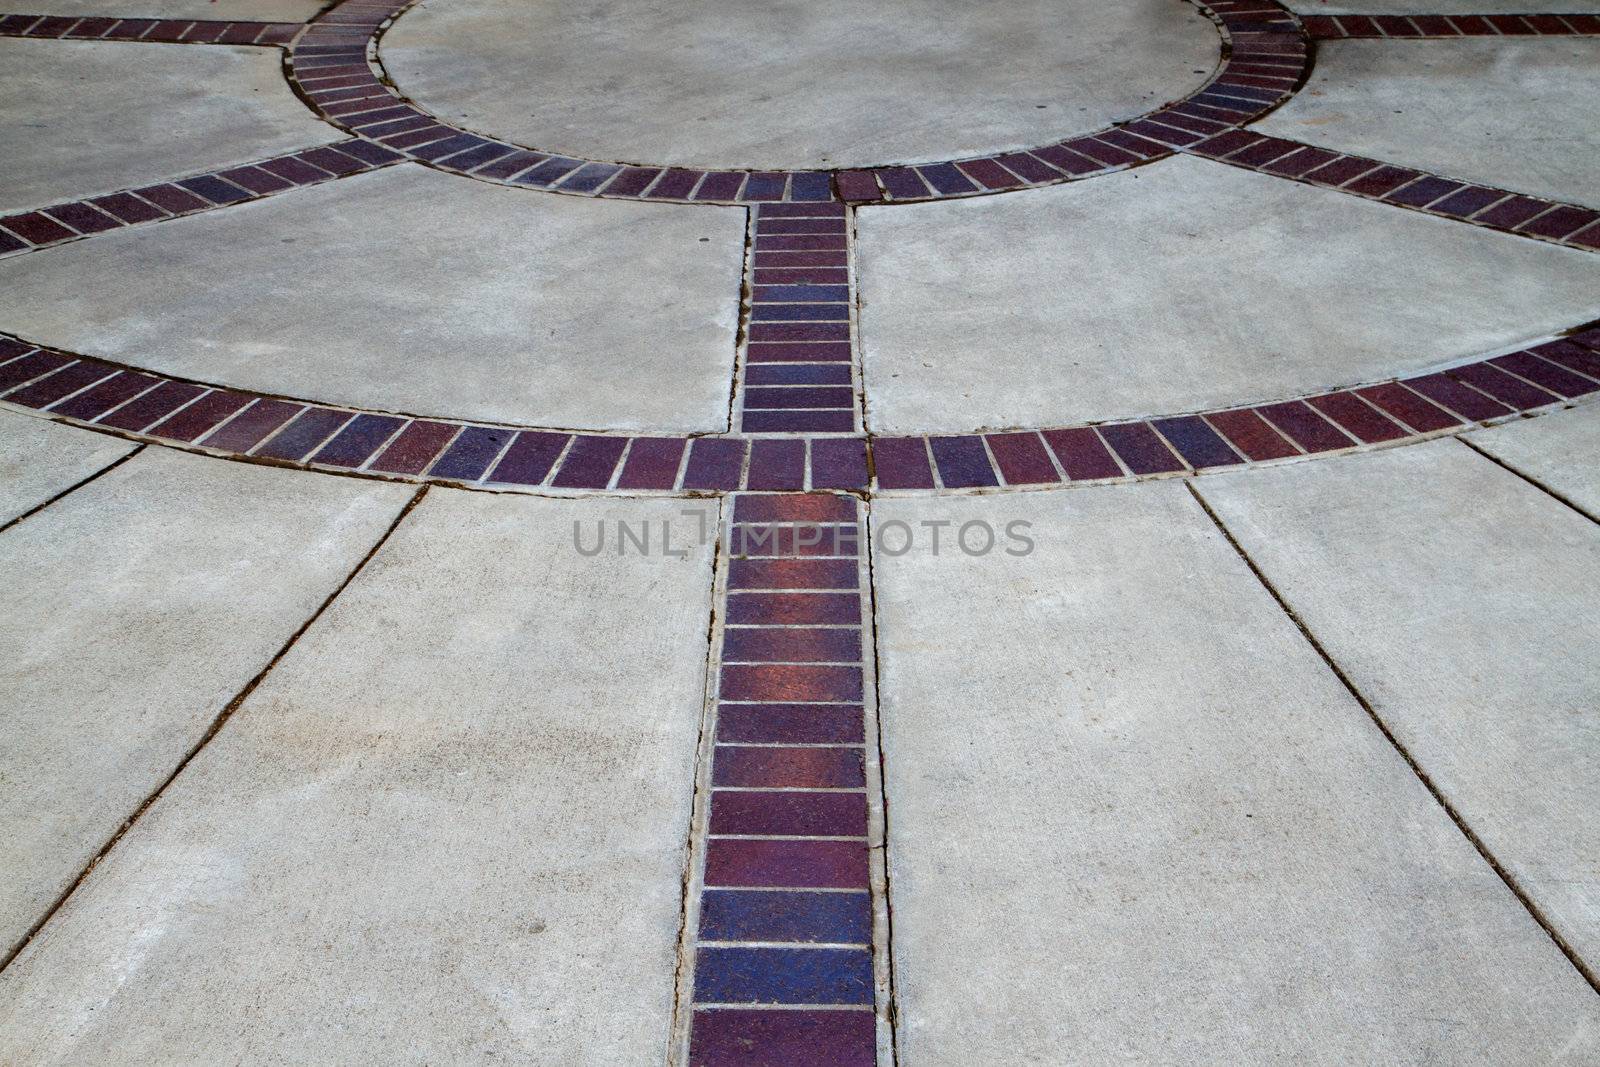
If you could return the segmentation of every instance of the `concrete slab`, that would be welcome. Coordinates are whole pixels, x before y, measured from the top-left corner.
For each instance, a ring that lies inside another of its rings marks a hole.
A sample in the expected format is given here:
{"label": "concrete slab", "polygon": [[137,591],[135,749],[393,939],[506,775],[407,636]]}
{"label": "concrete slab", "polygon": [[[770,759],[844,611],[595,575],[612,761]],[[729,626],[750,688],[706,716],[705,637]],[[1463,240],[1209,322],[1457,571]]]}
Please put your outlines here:
{"label": "concrete slab", "polygon": [[551,196],[460,178],[408,165],[161,224],[115,232],[0,263],[0,321],[29,339],[199,379],[311,399],[413,413],[541,425],[686,430],[726,429],[743,263],[744,211]]}
{"label": "concrete slab", "polygon": [[995,197],[861,210],[858,246],[863,306],[861,321],[870,424],[878,431],[921,431],[1049,425],[1186,411],[1306,393],[1391,376],[1504,347],[1596,316],[1600,258],[1184,156],[1085,182]]}
{"label": "concrete slab", "polygon": [[1542,12],[1555,13],[1581,13],[1600,12],[1600,0],[1538,0],[1537,4],[1529,0],[1283,0],[1286,7],[1300,14],[1366,14],[1389,15],[1430,14],[1481,14]]}
{"label": "concrete slab", "polygon": [[[874,504],[882,714],[890,805],[888,853],[902,1060],[920,1065],[998,1063],[1478,1063],[1578,1061],[1600,1054],[1600,1005],[1585,982],[1477,854],[1179,484],[1159,483],[1113,489],[984,498],[882,500]],[[961,523],[1031,521],[1032,555],[967,557],[947,545]],[[924,522],[951,521],[945,553],[931,556]],[[917,527],[922,548],[894,558],[885,549],[905,542],[894,521]]]}
{"label": "concrete slab", "polygon": [[135,449],[137,445],[107,435],[79,430],[44,420],[8,412],[0,412],[0,525],[9,522],[111,464]]}
{"label": "concrete slab", "polygon": [[248,20],[278,22],[297,22],[307,20],[331,4],[326,0],[28,0],[28,13],[55,15],[179,18],[214,20]]}
{"label": "concrete slab", "polygon": [[620,13],[606,0],[558,0],[534,5],[515,0],[431,0],[412,9],[383,37],[382,56],[391,76],[407,95],[452,121],[545,150],[618,161],[749,167],[828,167],[936,160],[1039,145],[1142,113],[1200,86],[1219,61],[1220,43],[1214,27],[1191,6],[1166,0],[1127,0],[1113,5],[1081,0],[1029,0],[1001,5],[929,0],[916,4],[865,4],[848,0],[780,0],[759,4],[649,0]]}
{"label": "concrete slab", "polygon": [[0,946],[13,947],[146,796],[177,766],[223,708],[318,607],[376,541],[412,492],[411,487],[324,477],[150,449],[0,536],[0,648],[0,687],[7,693],[6,744],[0,747],[0,908]]}
{"label": "concrete slab", "polygon": [[1479,38],[1401,42],[1378,40],[1331,41],[1319,44],[1315,71],[1306,89],[1253,128],[1262,132],[1561,201],[1600,205],[1600,178],[1592,162],[1600,156],[1600,132],[1590,120],[1600,100],[1600,38],[1556,38],[1529,39]]}
{"label": "concrete slab", "polygon": [[0,118],[0,212],[12,212],[189,175],[340,139],[341,132],[314,117],[286,86],[278,50],[228,46],[0,39],[0,98],[11,102]]}
{"label": "concrete slab", "polygon": [[380,552],[61,911],[0,981],[0,1059],[118,1064],[243,1062],[640,1064],[660,1061],[666,1053],[710,609],[710,549],[694,548],[689,558],[581,557],[572,545],[574,522],[681,522],[682,501],[583,503],[434,491],[406,520]]}
{"label": "concrete slab", "polygon": [[1467,435],[1473,444],[1595,515],[1600,515],[1600,407],[1586,406],[1548,414],[1535,419],[1507,423]]}
{"label": "concrete slab", "polygon": [[1591,967],[1600,967],[1600,827],[1591,815],[1600,784],[1600,720],[1594,711],[1600,684],[1600,527],[1464,446],[1448,440],[1406,449],[1256,472],[1260,477],[1205,479],[1202,491],[1263,571],[1487,846]]}

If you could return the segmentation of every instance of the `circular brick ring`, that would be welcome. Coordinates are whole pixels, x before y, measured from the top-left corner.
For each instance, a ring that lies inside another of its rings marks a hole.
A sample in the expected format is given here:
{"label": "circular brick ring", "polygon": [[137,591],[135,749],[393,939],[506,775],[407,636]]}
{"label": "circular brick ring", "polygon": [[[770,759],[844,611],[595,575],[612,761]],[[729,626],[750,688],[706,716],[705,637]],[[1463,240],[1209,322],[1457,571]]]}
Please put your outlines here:
{"label": "circular brick ring", "polygon": [[1190,0],[1217,25],[1222,38],[1222,61],[1212,79],[1187,97],[1112,127],[1028,150],[909,166],[832,170],[707,170],[587,159],[550,153],[466,130],[439,119],[403,97],[384,73],[378,43],[383,31],[415,0],[344,0],[311,23],[290,48],[285,72],[291,84],[323,119],[362,138],[442,170],[495,182],[562,193],[651,201],[733,204],[834,201],[880,203],[932,200],[1043,186],[1094,176],[1157,160],[1220,133],[1251,123],[1287,100],[1305,80],[1310,56],[1299,18],[1275,0]]}
{"label": "circular brick ring", "polygon": [[747,490],[995,490],[1170,477],[1401,445],[1566,407],[1600,393],[1600,323],[1590,323],[1544,343],[1403,380],[1394,379],[1275,402],[1121,422],[993,433],[899,436],[648,435],[515,427],[369,411],[213,386],[36,346],[0,334],[0,401],[61,422],[221,457],[369,477],[436,482],[492,490],[707,493]]}

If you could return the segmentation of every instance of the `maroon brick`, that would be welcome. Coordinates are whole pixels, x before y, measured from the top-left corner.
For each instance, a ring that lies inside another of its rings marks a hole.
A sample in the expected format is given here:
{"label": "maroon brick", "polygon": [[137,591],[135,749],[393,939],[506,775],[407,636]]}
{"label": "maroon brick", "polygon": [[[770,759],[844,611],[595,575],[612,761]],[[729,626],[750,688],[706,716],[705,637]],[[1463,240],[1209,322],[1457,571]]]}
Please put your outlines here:
{"label": "maroon brick", "polygon": [[1197,145],[1192,150],[1197,154],[1217,158],[1225,157],[1264,140],[1261,135],[1242,130],[1228,130]]}
{"label": "maroon brick", "polygon": [[1074,177],[1105,170],[1105,164],[1073,151],[1064,144],[1059,144],[1033,149],[1032,154],[1044,160],[1051,165]]}
{"label": "maroon brick", "polygon": [[956,165],[962,172],[988,189],[1006,189],[1018,187],[1025,183],[993,159],[959,161]]}
{"label": "maroon brick", "polygon": [[224,205],[251,199],[254,194],[214,175],[209,174],[181,180],[177,183],[182,189],[196,194],[209,204]]}
{"label": "maroon brick", "polygon": [[249,398],[224,391],[208,393],[200,385],[168,381],[97,420],[100,424],[136,432],[143,431],[169,440],[190,441],[208,431],[249,402]]}
{"label": "maroon brick", "polygon": [[664,172],[660,178],[650,190],[648,196],[652,199],[687,199],[702,176],[702,172],[680,168],[670,168]]}
{"label": "maroon brick", "polygon": [[840,199],[853,202],[875,201],[883,198],[872,172],[861,170],[840,171],[833,180]]}
{"label": "maroon brick", "polygon": [[72,362],[70,358],[54,352],[37,351],[12,360],[0,367],[0,392],[15,388],[33,379],[56,371]]}
{"label": "maroon brick", "polygon": [[857,506],[852,498],[841,494],[821,493],[769,495],[754,493],[746,493],[735,497],[733,516],[736,523],[765,522],[791,522],[824,523],[854,522],[857,517]]}
{"label": "maroon brick", "polygon": [[291,156],[266,161],[260,164],[260,168],[297,185],[304,185],[327,180],[331,175],[327,172],[295,157]]}
{"label": "maroon brick", "polygon": [[849,326],[848,322],[760,322],[750,325],[749,338],[751,342],[849,341]]}
{"label": "maroon brick", "polygon": [[34,245],[41,245],[69,238],[75,236],[74,232],[40,212],[27,213],[0,218],[0,226]]}
{"label": "maroon brick", "polygon": [[140,39],[152,28],[156,25],[156,20],[146,19],[120,19],[116,25],[103,36],[107,39],[126,40]]}
{"label": "maroon brick", "polygon": [[1061,173],[1030,153],[1018,152],[1002,155],[997,158],[999,163],[1028,182],[1037,184],[1058,181],[1062,177]]}
{"label": "maroon brick", "polygon": [[1498,32],[1487,20],[1480,16],[1464,15],[1448,16],[1450,20],[1463,35],[1481,35],[1498,36]]}
{"label": "maroon brick", "polygon": [[86,421],[94,419],[157,384],[159,379],[133,371],[122,371],[79,394],[58,404],[52,409],[55,414]]}
{"label": "maroon brick", "polygon": [[31,37],[48,38],[57,38],[64,34],[79,20],[77,16],[67,17],[46,17],[33,24],[27,35]]}
{"label": "maroon brick", "polygon": [[751,409],[840,408],[852,408],[854,401],[853,391],[847,387],[747,387],[744,391],[744,408]]}
{"label": "maroon brick", "polygon": [[674,488],[683,453],[688,442],[681,438],[635,438],[629,450],[617,483],[618,489],[655,489],[664,490]]}
{"label": "maroon brick", "polygon": [[1558,239],[1585,228],[1600,220],[1600,213],[1586,208],[1561,205],[1517,227],[1519,233],[1529,234]]}
{"label": "maroon brick", "polygon": [[1245,149],[1230,156],[1226,162],[1249,167],[1261,167],[1298,150],[1301,146],[1295,142],[1274,138],[1264,138]]}
{"label": "maroon brick", "polygon": [[[865,741],[863,708],[850,705],[760,704],[728,703],[718,706],[717,737],[721,743],[812,745],[817,744],[859,745]],[[821,777],[828,774],[846,775],[847,770],[829,766],[829,756],[796,757],[797,762],[791,765],[782,755],[767,756],[771,749],[736,749],[723,747],[718,752],[741,753],[730,771],[730,784],[756,785],[763,775],[778,777],[811,773]],[[796,783],[822,787],[822,781]],[[863,784],[855,781],[846,781],[845,786]]]}
{"label": "maroon brick", "polygon": [[399,434],[370,465],[370,469],[381,472],[405,475],[418,475],[429,466],[461,428],[459,424],[424,421],[414,421]]}
{"label": "maroon brick", "polygon": [[924,441],[921,437],[907,438],[884,438],[875,438],[871,445],[872,458],[879,487],[883,489],[905,489],[934,488],[932,469]]}
{"label": "maroon brick", "polygon": [[819,841],[714,839],[708,842],[704,884],[708,886],[798,888],[866,888],[868,871],[865,843],[853,841]]}
{"label": "maroon brick", "polygon": [[849,559],[732,559],[729,568],[728,588],[735,590],[751,589],[774,590],[853,590],[858,586],[857,563]]}
{"label": "maroon brick", "polygon": [[1418,29],[1406,18],[1402,16],[1378,16],[1373,19],[1386,36],[1394,38],[1413,37],[1420,35]]}
{"label": "maroon brick", "polygon": [[725,632],[722,658],[724,662],[855,663],[861,659],[861,640],[859,631],[855,628],[729,627]]}
{"label": "maroon brick", "polygon": [[734,593],[728,595],[728,624],[769,625],[856,624],[861,621],[859,594],[855,593]]}
{"label": "maroon brick", "polygon": [[11,403],[34,408],[44,408],[114,374],[114,368],[94,361],[83,360],[71,364],[6,396],[6,400]]}
{"label": "maroon brick", "polygon": [[1489,15],[1484,16],[1500,34],[1509,36],[1534,34],[1534,30],[1515,15]]}
{"label": "maroon brick", "polygon": [[404,425],[405,420],[398,417],[361,413],[328,441],[311,459],[312,463],[349,469],[358,468],[365,462]]}
{"label": "maroon brick", "polygon": [[1461,420],[1434,405],[1419,395],[1396,383],[1385,383],[1357,390],[1359,395],[1420,433],[1425,433],[1461,424]]}
{"label": "maroon brick", "polygon": [[1507,199],[1475,216],[1473,221],[1503,229],[1511,229],[1541,213],[1551,206],[1548,202],[1518,195]]}
{"label": "maroon brick", "polygon": [[224,451],[247,452],[301,411],[303,405],[264,398],[260,398],[200,442],[202,446]]}
{"label": "maroon brick", "polygon": [[1309,146],[1273,161],[1262,169],[1267,172],[1288,177],[1299,177],[1313,170],[1323,167],[1339,158],[1338,153],[1319,148]]}
{"label": "maroon brick", "polygon": [[1438,404],[1464,416],[1470,421],[1480,421],[1511,413],[1509,408],[1444,374],[1431,374],[1403,380],[1402,384]]}
{"label": "maroon brick", "polygon": [[1532,347],[1528,351],[1542,358],[1595,379],[1600,379],[1600,337],[1595,336],[1599,331],[1590,331],[1586,334],[1579,334],[1569,339],[1550,342]]}
{"label": "maroon brick", "polygon": [[70,35],[74,38],[81,38],[96,39],[101,37],[116,24],[117,19],[101,17],[99,18],[84,18],[73,27]]}
{"label": "maroon brick", "polygon": [[[721,672],[721,697],[729,701],[816,702],[856,702],[862,699],[862,675],[859,667],[800,664],[762,664],[758,665],[725,665]],[[773,561],[737,561],[733,562],[760,563]],[[822,562],[808,560],[784,562]]]}
{"label": "maroon brick", "polygon": [[547,156],[541,154],[525,152],[514,152],[493,162],[478,168],[474,173],[479,176],[496,179],[508,179],[546,160]]}
{"label": "maroon brick", "polygon": [[1569,243],[1600,250],[1600,222],[1579,232],[1570,235],[1565,239]]}
{"label": "maroon brick", "polygon": [[1456,36],[1460,33],[1450,22],[1447,18],[1440,16],[1417,15],[1411,17],[1411,21],[1422,35],[1432,37],[1449,37]]}
{"label": "maroon brick", "polygon": [[1542,406],[1556,401],[1558,397],[1523,380],[1506,373],[1487,363],[1481,362],[1452,369],[1446,372],[1450,377],[1467,384],[1519,410],[1524,410]]}
{"label": "maroon brick", "polygon": [[741,430],[750,433],[789,432],[811,432],[824,433],[853,431],[856,427],[853,410],[846,409],[761,409],[744,411],[741,417]]}
{"label": "maroon brick", "polygon": [[257,456],[297,462],[307,456],[354,416],[351,412],[310,406],[256,451]]}
{"label": "maroon brick", "polygon": [[1067,429],[1043,431],[1042,435],[1071,481],[1122,477],[1124,471],[1092,428],[1080,427]]}
{"label": "maroon brick", "polygon": [[1421,172],[1399,167],[1384,165],[1342,186],[1345,190],[1362,195],[1373,197],[1382,197],[1400,186],[1423,176]]}
{"label": "maroon brick", "polygon": [[1307,399],[1308,403],[1347,432],[1365,444],[1392,440],[1407,436],[1407,431],[1361,400],[1359,396],[1349,391],[1341,391]]}
{"label": "maroon brick", "polygon": [[[488,481],[503,484],[537,485],[542,483],[571,438],[565,434],[534,431],[520,431],[489,474]],[[596,468],[604,465],[603,458],[592,466]],[[599,476],[592,468],[589,473]]]}
{"label": "maroon brick", "polygon": [[1258,407],[1254,410],[1274,424],[1279,430],[1292,439],[1308,453],[1333,450],[1348,447],[1355,442],[1304,402],[1292,401]]}
{"label": "maroon brick", "polygon": [[[864,753],[859,747],[784,747],[780,748],[748,747],[723,743],[716,747],[713,766],[713,784],[717,786],[737,786],[761,788],[860,788],[865,786]],[[718,714],[718,739],[723,742],[741,739],[729,736],[729,706],[725,706]],[[742,720],[736,724],[736,730],[743,730],[748,724]],[[806,707],[800,714],[815,715],[814,711]]]}
{"label": "maroon brick", "polygon": [[550,484],[558,487],[601,489],[607,487],[627,444],[627,438],[618,436],[577,435]]}
{"label": "maroon brick", "polygon": [[691,1030],[690,1063],[695,1067],[872,1067],[876,1057],[875,1021],[871,1011],[724,1009],[696,1009]]}
{"label": "maroon brick", "polygon": [[1590,394],[1600,388],[1597,384],[1526,352],[1518,352],[1490,360],[1493,365],[1524,378],[1547,390],[1557,393],[1564,397],[1571,398]]}
{"label": "maroon brick", "polygon": [[851,356],[848,342],[803,343],[799,342],[752,343],[747,350],[747,360],[753,362],[848,362]]}
{"label": "maroon brick", "polygon": [[1306,180],[1329,186],[1339,186],[1371,170],[1377,165],[1374,161],[1355,156],[1342,156],[1323,166],[1302,175]]}
{"label": "maroon brick", "polygon": [[129,193],[117,193],[106,196],[98,197],[90,202],[97,207],[126,223],[138,223],[166,217],[167,213],[159,208]]}
{"label": "maroon brick", "polygon": [[730,536],[731,551],[736,555],[751,556],[853,556],[858,554],[860,533],[856,524],[806,525],[740,524],[733,527]]}
{"label": "maroon brick", "polygon": [[820,836],[866,836],[867,809],[865,793],[843,792],[718,789],[713,792],[709,832],[714,834],[811,835]]}
{"label": "maroon brick", "polygon": [[1060,478],[1040,436],[1035,433],[988,434],[986,440],[1002,475],[1008,485],[1057,483]]}
{"label": "maroon brick", "polygon": [[1147,423],[1140,422],[1099,426],[1100,435],[1122,460],[1133,474],[1140,475],[1184,470],[1184,465]]}
{"label": "maroon brick", "polygon": [[265,194],[291,187],[292,183],[259,167],[247,166],[232,169],[219,173],[221,177],[258,194]]}

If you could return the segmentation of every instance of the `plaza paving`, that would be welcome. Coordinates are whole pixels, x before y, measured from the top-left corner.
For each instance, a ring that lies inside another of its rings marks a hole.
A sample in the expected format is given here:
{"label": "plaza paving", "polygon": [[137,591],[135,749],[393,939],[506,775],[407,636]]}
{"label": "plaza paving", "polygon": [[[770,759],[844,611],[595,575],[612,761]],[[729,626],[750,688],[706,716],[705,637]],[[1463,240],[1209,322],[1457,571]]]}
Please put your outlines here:
{"label": "plaza paving", "polygon": [[781,1067],[1012,1064],[1593,1064],[1600,1054],[1600,366],[1600,0],[1268,0],[728,5],[484,0],[41,0],[0,17],[0,561],[0,1064],[500,1063]]}

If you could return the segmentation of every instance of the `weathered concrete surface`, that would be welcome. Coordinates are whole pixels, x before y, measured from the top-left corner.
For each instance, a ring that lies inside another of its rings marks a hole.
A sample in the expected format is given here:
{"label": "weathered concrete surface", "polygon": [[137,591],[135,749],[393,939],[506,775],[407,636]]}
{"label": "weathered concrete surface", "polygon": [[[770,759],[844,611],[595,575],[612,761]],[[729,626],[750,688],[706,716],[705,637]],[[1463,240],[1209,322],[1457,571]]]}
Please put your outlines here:
{"label": "weathered concrete surface", "polygon": [[0,319],[29,339],[199,379],[313,399],[415,413],[559,426],[705,430],[725,428],[742,271],[744,212],[728,208],[691,208],[543,195],[403,166],[192,217],[106,235],[0,263]]}
{"label": "weathered concrete surface", "polygon": [[[0,536],[0,689],[6,693],[5,744],[0,747],[0,952],[10,950],[119,826],[172,770],[230,700],[255,676],[373,545],[413,490],[399,485],[319,477],[160,450],[149,450]],[[0,1063],[36,1060],[0,1045]]]}
{"label": "weathered concrete surface", "polygon": [[1600,515],[1600,407],[1584,406],[1572,410],[1552,413],[1534,419],[1511,422],[1467,435],[1473,444],[1594,515]]}
{"label": "weathered concrete surface", "polygon": [[1520,192],[1591,205],[1600,204],[1600,176],[1594,162],[1600,155],[1600,128],[1591,120],[1600,101],[1600,38],[1481,38],[1402,43],[1380,40],[1333,41],[1319,44],[1315,71],[1306,89],[1255,127],[1259,131]]}
{"label": "weathered concrete surface", "polygon": [[[888,850],[902,1059],[910,1064],[1579,1062],[1600,1054],[1600,1002],[1464,838],[1179,484],[994,498],[882,500],[875,505],[882,713],[890,810]],[[1030,520],[1037,549],[1031,556],[885,555],[884,522]]]}
{"label": "weathered concrete surface", "polygon": [[1532,12],[1575,13],[1600,12],[1600,0],[1478,0],[1330,0],[1283,0],[1286,7],[1301,14],[1447,14],[1527,13]]}
{"label": "weathered concrete surface", "polygon": [[294,22],[307,20],[329,5],[328,0],[27,0],[27,13],[58,15],[182,18],[213,20],[244,20]]}
{"label": "weathered concrete surface", "polygon": [[681,887],[703,686],[711,578],[709,548],[687,558],[580,557],[571,545],[573,521],[682,521],[679,501],[596,503],[434,491],[405,523],[0,980],[0,1060],[22,1063],[445,1063],[646,1064],[663,1060],[668,1036]]}
{"label": "weathered concrete surface", "polygon": [[859,227],[863,341],[870,424],[877,431],[959,430],[1052,424],[1184,411],[1293,395],[1380,378],[1493,350],[1594,317],[1600,305],[1600,255],[1550,246],[1186,156],[1081,183],[964,201],[862,209]]}
{"label": "weathered concrete surface", "polygon": [[189,175],[340,139],[342,133],[314,117],[285,84],[278,50],[227,46],[0,39],[0,97],[9,103],[0,115],[0,212],[23,210]]}
{"label": "weathered concrete surface", "polygon": [[1592,816],[1600,785],[1600,661],[1600,526],[1453,440],[1409,448],[1201,481],[1202,491],[1263,571],[1463,817],[1589,965],[1600,968],[1600,825]]}
{"label": "weathered concrete surface", "polygon": [[1003,5],[927,0],[912,5],[859,3],[854,0],[781,0],[758,4],[649,0],[620,9],[604,0],[430,0],[405,15],[383,39],[384,64],[403,91],[443,117],[542,149],[618,161],[754,167],[823,167],[940,159],[1039,145],[1145,112],[1202,84],[1219,59],[1219,35],[1193,7],[1169,0],[1123,0],[1115,5],[1073,0],[1021,0]]}
{"label": "weathered concrete surface", "polygon": [[41,419],[0,410],[0,524],[9,522],[133,451],[136,445],[111,436],[74,429]]}

